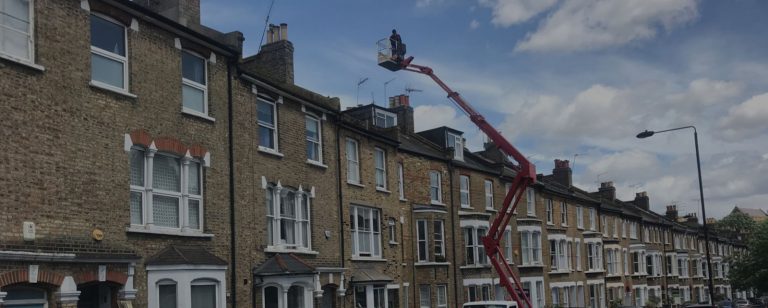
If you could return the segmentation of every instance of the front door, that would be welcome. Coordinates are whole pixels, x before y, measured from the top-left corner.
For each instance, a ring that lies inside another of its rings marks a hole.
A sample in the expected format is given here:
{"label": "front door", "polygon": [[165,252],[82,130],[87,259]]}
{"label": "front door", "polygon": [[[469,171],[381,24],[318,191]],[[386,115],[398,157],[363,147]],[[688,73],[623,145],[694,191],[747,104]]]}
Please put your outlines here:
{"label": "front door", "polygon": [[77,288],[81,292],[78,303],[78,308],[115,308],[113,301],[113,296],[116,289],[104,283],[96,283],[94,284],[90,284]]}

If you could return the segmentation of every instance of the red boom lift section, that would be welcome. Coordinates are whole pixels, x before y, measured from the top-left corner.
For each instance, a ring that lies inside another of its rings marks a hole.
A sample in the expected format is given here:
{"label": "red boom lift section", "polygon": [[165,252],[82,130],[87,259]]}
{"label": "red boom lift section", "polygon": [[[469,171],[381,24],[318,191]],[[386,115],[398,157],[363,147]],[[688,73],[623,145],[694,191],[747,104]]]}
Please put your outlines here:
{"label": "red boom lift section", "polygon": [[518,277],[507,262],[500,248],[500,244],[506,227],[513,216],[514,210],[527,187],[535,183],[536,177],[535,166],[529,161],[478,112],[456,92],[449,87],[435,75],[433,70],[426,66],[417,65],[412,63],[413,57],[403,59],[392,57],[388,40],[379,40],[379,65],[392,71],[404,70],[427,75],[448,93],[448,97],[460,108],[467,113],[471,121],[489,137],[507,157],[512,157],[518,164],[512,168],[517,171],[509,190],[504,198],[502,207],[498,214],[491,222],[491,227],[486,236],[482,239],[485,250],[493,266],[499,274],[500,281],[510,295],[519,305],[525,303],[525,307],[532,307],[530,299],[523,289]]}

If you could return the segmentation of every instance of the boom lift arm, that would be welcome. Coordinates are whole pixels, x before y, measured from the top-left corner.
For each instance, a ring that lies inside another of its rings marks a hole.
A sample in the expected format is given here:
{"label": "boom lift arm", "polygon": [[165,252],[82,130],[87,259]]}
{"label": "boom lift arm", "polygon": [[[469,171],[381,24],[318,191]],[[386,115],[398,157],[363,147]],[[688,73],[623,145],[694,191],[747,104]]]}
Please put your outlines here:
{"label": "boom lift arm", "polygon": [[535,166],[508,141],[478,112],[456,92],[449,87],[440,79],[436,76],[431,68],[411,63],[413,56],[403,60],[384,57],[380,48],[379,55],[379,65],[393,71],[404,70],[427,75],[448,93],[448,97],[460,108],[467,113],[471,121],[491,139],[499,148],[502,152],[516,161],[518,165],[513,167],[516,173],[509,190],[504,198],[502,207],[498,214],[491,222],[491,227],[486,236],[482,239],[485,250],[493,266],[499,274],[500,281],[512,298],[520,305],[524,302],[528,308],[533,307],[529,297],[524,291],[519,279],[507,262],[500,248],[500,244],[506,227],[513,216],[514,211],[523,193],[529,185],[535,184],[536,176]]}

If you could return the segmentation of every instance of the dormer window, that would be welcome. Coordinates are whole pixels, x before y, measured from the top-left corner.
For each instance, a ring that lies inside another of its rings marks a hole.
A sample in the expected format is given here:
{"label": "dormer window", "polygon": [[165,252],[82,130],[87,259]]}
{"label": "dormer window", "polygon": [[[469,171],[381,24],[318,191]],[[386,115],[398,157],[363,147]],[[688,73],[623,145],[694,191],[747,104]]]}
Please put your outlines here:
{"label": "dormer window", "polygon": [[447,147],[449,148],[453,148],[454,150],[454,159],[459,160],[463,160],[463,140],[461,136],[461,135],[454,134],[452,133],[448,133],[447,136]]}
{"label": "dormer window", "polygon": [[376,109],[374,111],[374,125],[378,127],[384,128],[388,128],[393,127],[397,125],[397,115],[393,113],[382,110]]}

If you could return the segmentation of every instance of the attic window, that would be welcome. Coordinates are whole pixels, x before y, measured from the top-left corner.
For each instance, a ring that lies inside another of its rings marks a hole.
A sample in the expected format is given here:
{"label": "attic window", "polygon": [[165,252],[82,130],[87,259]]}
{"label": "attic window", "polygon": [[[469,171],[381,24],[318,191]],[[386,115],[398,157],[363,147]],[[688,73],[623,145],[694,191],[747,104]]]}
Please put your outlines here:
{"label": "attic window", "polygon": [[375,109],[374,114],[374,125],[378,127],[385,128],[389,128],[397,125],[397,118],[396,114],[382,110]]}
{"label": "attic window", "polygon": [[449,148],[453,148],[454,150],[454,159],[461,160],[463,160],[463,140],[461,136],[461,135],[454,134],[452,133],[448,133],[447,136],[447,147]]}

